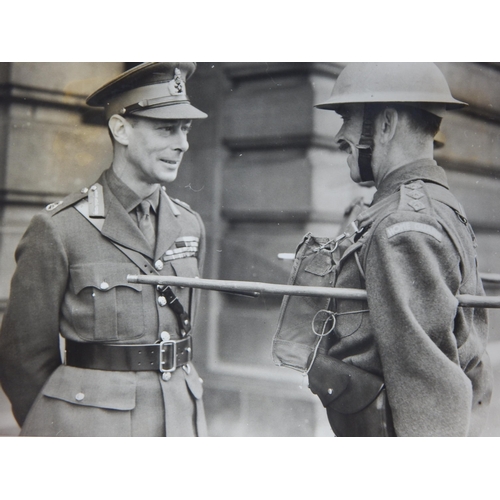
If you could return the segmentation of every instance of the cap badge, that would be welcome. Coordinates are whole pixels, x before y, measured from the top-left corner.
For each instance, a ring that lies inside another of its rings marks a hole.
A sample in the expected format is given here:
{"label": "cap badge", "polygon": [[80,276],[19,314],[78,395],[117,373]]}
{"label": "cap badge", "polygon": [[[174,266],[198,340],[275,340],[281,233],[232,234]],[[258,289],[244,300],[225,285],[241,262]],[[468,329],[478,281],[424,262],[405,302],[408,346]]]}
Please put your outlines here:
{"label": "cap badge", "polygon": [[174,79],[169,82],[169,86],[171,94],[172,95],[185,95],[185,92],[184,83],[181,77],[181,72],[179,68],[175,68],[174,75]]}

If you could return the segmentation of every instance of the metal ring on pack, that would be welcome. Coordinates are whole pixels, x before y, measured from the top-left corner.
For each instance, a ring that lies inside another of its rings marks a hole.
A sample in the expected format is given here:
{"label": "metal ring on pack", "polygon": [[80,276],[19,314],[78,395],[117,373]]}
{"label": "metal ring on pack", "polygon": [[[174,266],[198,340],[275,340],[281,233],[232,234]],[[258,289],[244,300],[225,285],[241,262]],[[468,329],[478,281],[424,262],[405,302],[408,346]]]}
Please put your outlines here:
{"label": "metal ring on pack", "polygon": [[[320,337],[323,337],[327,335],[332,332],[336,325],[336,313],[325,309],[323,309],[318,311],[315,315],[312,320],[312,330],[314,334]],[[315,327],[315,322],[317,318],[320,313],[325,313],[326,317],[323,323],[323,330],[320,334]],[[331,328],[327,331],[325,331],[325,326],[326,328],[327,323],[330,318],[332,319],[332,324]]]}
{"label": "metal ring on pack", "polygon": [[313,251],[317,252],[326,249],[326,247],[332,243],[334,243],[333,249],[328,249],[329,252],[332,253],[338,248],[340,242],[362,232],[363,229],[358,227],[358,221],[354,219],[350,224],[354,230],[352,233],[345,232],[335,238],[329,240],[325,243]]}
{"label": "metal ring on pack", "polygon": [[[334,240],[336,239],[330,239],[325,243],[312,250],[316,253],[317,253],[320,251],[325,250],[327,246],[336,241]],[[334,246],[333,250],[328,249],[330,250],[327,251],[331,252],[335,251],[338,245],[337,242]]]}

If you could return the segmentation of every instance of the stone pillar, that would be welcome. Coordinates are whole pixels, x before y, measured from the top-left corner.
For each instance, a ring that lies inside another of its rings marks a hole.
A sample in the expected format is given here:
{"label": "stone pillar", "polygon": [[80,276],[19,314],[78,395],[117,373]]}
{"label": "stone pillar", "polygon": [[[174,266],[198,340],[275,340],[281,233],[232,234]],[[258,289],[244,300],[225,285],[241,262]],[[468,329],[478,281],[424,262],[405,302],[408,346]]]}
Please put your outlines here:
{"label": "stone pillar", "polygon": [[[221,168],[221,176],[219,240],[214,251],[218,261],[213,276],[222,279],[287,283],[292,262],[277,260],[278,253],[293,252],[305,233],[311,230],[319,235],[332,236],[337,230],[345,207],[355,195],[365,191],[350,182],[344,155],[339,153],[331,140],[340,124],[338,115],[314,109],[313,105],[328,97],[341,65],[330,63],[228,63],[223,66],[223,107],[218,118],[218,136],[225,148]],[[270,436],[331,435],[323,410],[307,388],[305,379],[298,373],[288,369],[275,367],[271,357],[272,340],[277,323],[281,298],[271,297],[251,298],[218,293],[213,299],[211,312],[216,315],[207,346],[206,371],[207,406],[211,435],[266,435]]]}

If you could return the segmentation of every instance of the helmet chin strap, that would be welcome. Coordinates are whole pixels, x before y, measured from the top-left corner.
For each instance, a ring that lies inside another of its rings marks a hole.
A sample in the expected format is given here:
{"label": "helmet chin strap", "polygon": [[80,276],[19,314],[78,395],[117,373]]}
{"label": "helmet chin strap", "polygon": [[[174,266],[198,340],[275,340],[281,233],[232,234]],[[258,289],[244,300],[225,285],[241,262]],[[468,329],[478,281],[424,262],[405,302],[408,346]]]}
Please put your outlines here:
{"label": "helmet chin strap", "polygon": [[374,175],[372,167],[372,156],[374,145],[373,139],[374,131],[374,127],[375,111],[373,107],[368,104],[364,104],[364,112],[361,137],[359,143],[356,147],[359,151],[358,158],[358,163],[361,179],[363,182],[374,181]]}

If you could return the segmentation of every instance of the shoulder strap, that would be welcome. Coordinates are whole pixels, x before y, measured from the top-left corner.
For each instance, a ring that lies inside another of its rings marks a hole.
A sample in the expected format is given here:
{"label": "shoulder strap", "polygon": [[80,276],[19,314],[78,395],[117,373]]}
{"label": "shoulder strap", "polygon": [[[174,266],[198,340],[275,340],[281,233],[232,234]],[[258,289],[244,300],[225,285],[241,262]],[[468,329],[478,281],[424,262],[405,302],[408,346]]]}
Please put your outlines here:
{"label": "shoulder strap", "polygon": [[459,218],[464,224],[468,222],[465,216],[465,212],[462,206],[451,192],[445,187],[435,183],[425,183],[425,187],[431,198],[436,201],[440,202],[448,206],[456,213]]}
{"label": "shoulder strap", "polygon": [[65,209],[71,206],[75,206],[73,205],[78,202],[83,198],[86,198],[87,192],[82,190],[81,192],[73,193],[64,198],[64,199],[57,202],[51,203],[45,207],[45,211],[50,212],[50,216],[53,216]]}
{"label": "shoulder strap", "polygon": [[176,209],[178,213],[179,213],[177,208],[176,208],[174,204],[176,204],[182,207],[192,213],[194,213],[194,210],[186,203],[176,198],[172,198],[167,195],[171,204],[172,208],[175,212]]}

